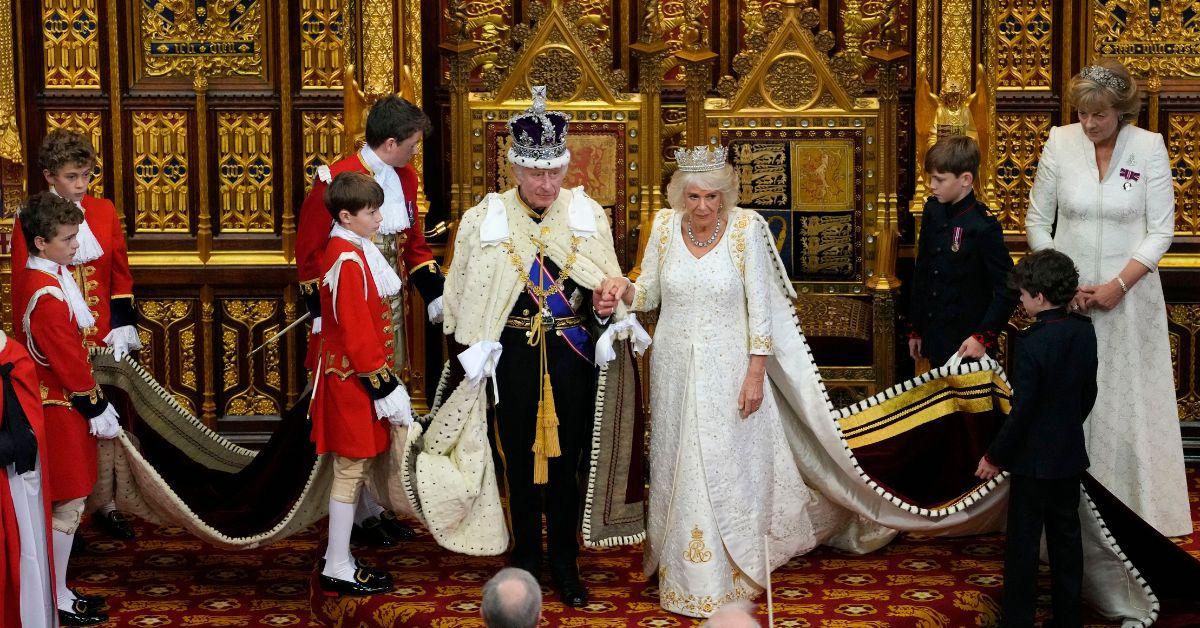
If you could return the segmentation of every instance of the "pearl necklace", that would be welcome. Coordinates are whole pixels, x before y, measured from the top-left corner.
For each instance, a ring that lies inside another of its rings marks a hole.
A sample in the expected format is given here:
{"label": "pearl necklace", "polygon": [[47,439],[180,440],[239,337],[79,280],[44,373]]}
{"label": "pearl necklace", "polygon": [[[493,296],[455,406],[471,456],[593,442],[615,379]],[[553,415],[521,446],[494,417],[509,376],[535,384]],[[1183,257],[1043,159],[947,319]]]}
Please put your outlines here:
{"label": "pearl necklace", "polygon": [[704,242],[700,242],[693,233],[691,218],[688,218],[686,226],[689,238],[694,245],[701,248],[705,248],[712,245],[720,235],[723,224],[721,218],[718,217],[712,234],[708,240]]}

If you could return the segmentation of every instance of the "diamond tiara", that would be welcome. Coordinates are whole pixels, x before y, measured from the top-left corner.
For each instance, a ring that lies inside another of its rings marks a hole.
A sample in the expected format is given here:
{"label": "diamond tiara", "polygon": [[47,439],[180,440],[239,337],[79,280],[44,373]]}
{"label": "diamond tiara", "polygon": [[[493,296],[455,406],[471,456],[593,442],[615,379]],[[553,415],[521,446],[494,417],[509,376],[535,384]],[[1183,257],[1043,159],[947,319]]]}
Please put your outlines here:
{"label": "diamond tiara", "polygon": [[1090,80],[1112,89],[1118,92],[1124,92],[1128,87],[1126,81],[1119,77],[1109,69],[1102,66],[1094,65],[1085,66],[1078,75],[1082,78]]}
{"label": "diamond tiara", "polygon": [[675,157],[679,170],[685,172],[703,172],[721,169],[726,165],[727,151],[726,146],[699,146],[691,149],[681,148],[675,150]]}

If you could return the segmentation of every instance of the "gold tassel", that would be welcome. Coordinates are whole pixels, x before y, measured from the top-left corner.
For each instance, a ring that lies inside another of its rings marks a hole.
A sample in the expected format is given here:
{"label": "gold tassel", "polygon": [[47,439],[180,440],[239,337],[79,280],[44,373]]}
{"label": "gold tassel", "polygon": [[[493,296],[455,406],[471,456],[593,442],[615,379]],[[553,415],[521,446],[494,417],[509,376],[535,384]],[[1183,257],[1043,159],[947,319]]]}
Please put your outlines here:
{"label": "gold tassel", "polygon": [[557,417],[550,376],[547,372],[543,375],[542,392],[542,399],[539,405],[539,427],[544,433],[545,451],[548,458],[559,457],[561,453],[558,435],[559,421]]}
{"label": "gold tassel", "polygon": [[559,421],[556,413],[550,376],[548,372],[546,353],[545,330],[541,323],[541,317],[536,315],[531,322],[529,345],[540,345],[541,352],[540,368],[542,379],[535,431],[535,439],[532,449],[534,456],[534,484],[548,484],[548,459],[560,456],[561,450],[558,434]]}

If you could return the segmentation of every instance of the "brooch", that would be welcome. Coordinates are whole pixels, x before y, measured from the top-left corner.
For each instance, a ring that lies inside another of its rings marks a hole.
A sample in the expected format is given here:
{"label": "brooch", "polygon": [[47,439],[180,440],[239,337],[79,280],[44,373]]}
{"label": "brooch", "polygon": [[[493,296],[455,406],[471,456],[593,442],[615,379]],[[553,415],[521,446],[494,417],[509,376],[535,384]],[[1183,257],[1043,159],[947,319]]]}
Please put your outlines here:
{"label": "brooch", "polygon": [[1126,191],[1133,187],[1133,183],[1140,179],[1141,173],[1125,168],[1121,168],[1119,172],[1120,176],[1125,180],[1122,186]]}

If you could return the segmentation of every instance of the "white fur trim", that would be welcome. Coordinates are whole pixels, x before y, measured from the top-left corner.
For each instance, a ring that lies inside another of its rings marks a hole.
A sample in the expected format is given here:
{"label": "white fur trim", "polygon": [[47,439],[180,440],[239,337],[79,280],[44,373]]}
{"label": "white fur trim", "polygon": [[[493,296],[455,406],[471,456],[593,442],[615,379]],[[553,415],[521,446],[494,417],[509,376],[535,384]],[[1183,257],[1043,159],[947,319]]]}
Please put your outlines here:
{"label": "white fur trim", "polygon": [[510,148],[507,153],[507,158],[512,164],[528,168],[539,169],[553,169],[560,168],[569,164],[571,156],[570,151],[565,148],[562,155],[553,159],[543,160],[520,157],[516,155],[514,148]]}

